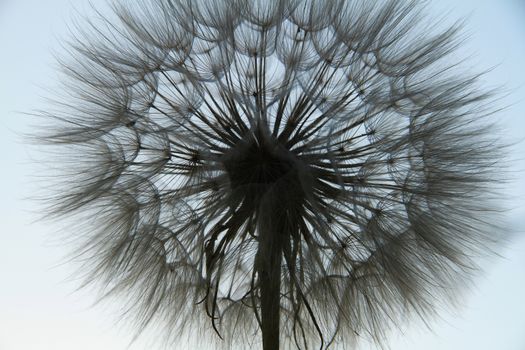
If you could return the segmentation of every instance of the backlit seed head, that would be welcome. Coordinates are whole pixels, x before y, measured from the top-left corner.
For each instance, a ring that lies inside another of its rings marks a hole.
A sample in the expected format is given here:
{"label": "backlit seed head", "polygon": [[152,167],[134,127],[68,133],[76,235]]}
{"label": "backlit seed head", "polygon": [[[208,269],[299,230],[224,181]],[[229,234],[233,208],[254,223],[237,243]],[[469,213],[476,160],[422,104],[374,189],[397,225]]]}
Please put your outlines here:
{"label": "backlit seed head", "polygon": [[339,343],[341,347],[362,336],[382,344],[387,330],[414,314],[425,318],[435,312],[437,303],[451,303],[475,266],[472,256],[484,252],[498,237],[492,201],[502,153],[489,122],[490,94],[479,90],[476,76],[462,74],[448,56],[458,45],[456,26],[439,33],[422,33],[419,1],[392,1],[236,0],[232,1],[149,0],[134,4],[114,3],[117,21],[104,20],[80,30],[71,45],[72,58],[65,61],[67,96],[49,116],[54,122],[43,139],[60,149],[64,175],[51,205],[53,215],[73,215],[89,282],[101,282],[105,293],[125,296],[141,331],[150,323],[164,323],[168,336],[191,335],[211,324],[222,339],[217,346],[258,341],[256,335],[261,323],[261,276],[270,242],[281,251],[280,316],[283,348],[317,348]]}

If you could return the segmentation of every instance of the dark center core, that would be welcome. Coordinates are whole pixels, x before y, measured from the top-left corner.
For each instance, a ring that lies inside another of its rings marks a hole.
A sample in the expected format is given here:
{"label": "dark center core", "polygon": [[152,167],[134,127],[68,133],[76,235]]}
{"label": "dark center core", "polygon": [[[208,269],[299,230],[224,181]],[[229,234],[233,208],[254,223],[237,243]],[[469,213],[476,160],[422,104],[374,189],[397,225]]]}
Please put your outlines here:
{"label": "dark center core", "polygon": [[300,160],[277,140],[262,128],[258,128],[243,139],[228,153],[223,162],[226,171],[229,177],[232,194],[236,197],[243,200],[254,201],[253,204],[258,204],[262,197],[270,193],[276,194],[283,199],[293,197],[295,203],[302,202],[299,197],[303,198],[299,176]]}

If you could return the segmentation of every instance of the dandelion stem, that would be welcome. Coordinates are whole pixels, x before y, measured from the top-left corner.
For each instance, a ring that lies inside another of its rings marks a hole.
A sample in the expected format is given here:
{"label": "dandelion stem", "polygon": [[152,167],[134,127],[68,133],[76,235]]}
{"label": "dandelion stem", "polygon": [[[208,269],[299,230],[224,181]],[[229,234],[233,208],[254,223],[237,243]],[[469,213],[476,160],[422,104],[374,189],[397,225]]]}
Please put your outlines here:
{"label": "dandelion stem", "polygon": [[276,208],[278,208],[277,203],[271,203],[275,201],[275,197],[271,195],[272,199],[268,200],[269,203],[263,203],[262,206],[266,207],[270,210],[260,210],[261,214],[259,218],[260,236],[259,248],[257,253],[261,300],[261,326],[263,345],[263,350],[279,350],[280,312],[280,300],[281,270],[283,239],[286,233],[283,216]]}

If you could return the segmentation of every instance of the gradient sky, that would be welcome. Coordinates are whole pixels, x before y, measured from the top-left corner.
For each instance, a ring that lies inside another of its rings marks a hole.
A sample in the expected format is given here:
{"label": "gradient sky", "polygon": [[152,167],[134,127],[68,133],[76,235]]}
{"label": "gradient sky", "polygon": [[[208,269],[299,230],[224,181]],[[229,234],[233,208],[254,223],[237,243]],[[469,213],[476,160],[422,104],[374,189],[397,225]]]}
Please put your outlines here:
{"label": "gradient sky", "polygon": [[[74,270],[61,258],[67,251],[55,241],[53,233],[60,226],[47,222],[34,223],[38,210],[33,202],[23,199],[34,195],[37,155],[23,142],[21,134],[32,129],[32,119],[20,112],[30,112],[46,106],[42,96],[50,95],[46,89],[56,86],[57,76],[52,51],[61,56],[59,39],[67,36],[67,25],[74,18],[73,0],[0,0],[0,151],[1,166],[0,175],[0,350],[29,350],[102,349],[125,350],[132,339],[130,329],[123,324],[114,325],[118,317],[115,306],[107,305],[91,307],[97,296],[93,291],[74,292],[78,284],[69,276]],[[511,209],[507,215],[513,236],[501,257],[485,262],[485,274],[477,280],[477,286],[469,292],[462,307],[457,310],[444,310],[441,319],[431,322],[432,332],[420,324],[413,324],[403,333],[392,337],[392,350],[428,349],[433,350],[525,350],[525,271],[525,182],[523,174],[525,169],[525,144],[522,142],[513,149],[512,168],[515,181],[506,186]],[[459,4],[452,0],[434,0],[429,6],[429,13],[452,19],[468,16],[466,28],[470,38],[460,54],[471,55],[471,66],[481,70],[494,67],[484,78],[488,86],[504,86],[508,93],[500,103],[507,108],[501,115],[507,141],[518,141],[525,138],[525,0],[464,0]],[[151,349],[147,336],[133,344],[129,350]],[[74,4],[79,9],[85,9],[87,1],[78,0]],[[103,6],[104,1],[91,0],[97,6]]]}

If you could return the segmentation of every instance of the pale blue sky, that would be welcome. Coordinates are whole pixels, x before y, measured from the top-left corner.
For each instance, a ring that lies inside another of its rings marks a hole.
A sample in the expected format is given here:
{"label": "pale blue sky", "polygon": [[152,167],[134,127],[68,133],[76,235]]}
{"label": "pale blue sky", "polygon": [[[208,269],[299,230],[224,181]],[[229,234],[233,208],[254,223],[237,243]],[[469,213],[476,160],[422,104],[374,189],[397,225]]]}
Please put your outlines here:
{"label": "pale blue sky", "polygon": [[[45,107],[41,96],[48,94],[44,89],[55,86],[57,76],[51,51],[55,50],[60,55],[59,38],[64,36],[73,14],[73,6],[84,8],[85,0],[0,0],[0,157],[2,166],[0,172],[0,350],[126,349],[132,337],[124,325],[114,326],[118,314],[109,306],[90,308],[96,295],[89,291],[74,292],[76,284],[67,279],[73,269],[66,264],[59,264],[66,250],[52,241],[51,236],[57,225],[49,223],[31,223],[36,217],[34,203],[23,199],[32,195],[35,186],[31,176],[36,170],[28,146],[23,144],[19,134],[31,130],[30,119],[16,111],[25,112]],[[500,259],[493,259],[486,263],[486,273],[478,279],[478,285],[468,294],[462,309],[444,312],[441,320],[434,321],[432,333],[417,325],[410,326],[404,334],[392,337],[392,350],[426,349],[431,350],[524,350],[525,344],[525,240],[523,232],[525,228],[525,182],[523,174],[525,169],[525,143],[520,143],[512,155],[516,180],[506,188],[514,209],[508,215],[515,237]],[[470,16],[466,28],[471,37],[463,52],[472,55],[472,63],[476,69],[495,67],[485,78],[488,86],[504,85],[509,93],[501,103],[510,107],[502,114],[507,140],[525,139],[525,0],[466,0],[458,4],[452,0],[433,0],[428,11],[438,16],[446,14],[451,19]],[[151,349],[146,338],[131,346],[130,350]],[[100,0],[91,0],[95,4],[104,3]]]}

